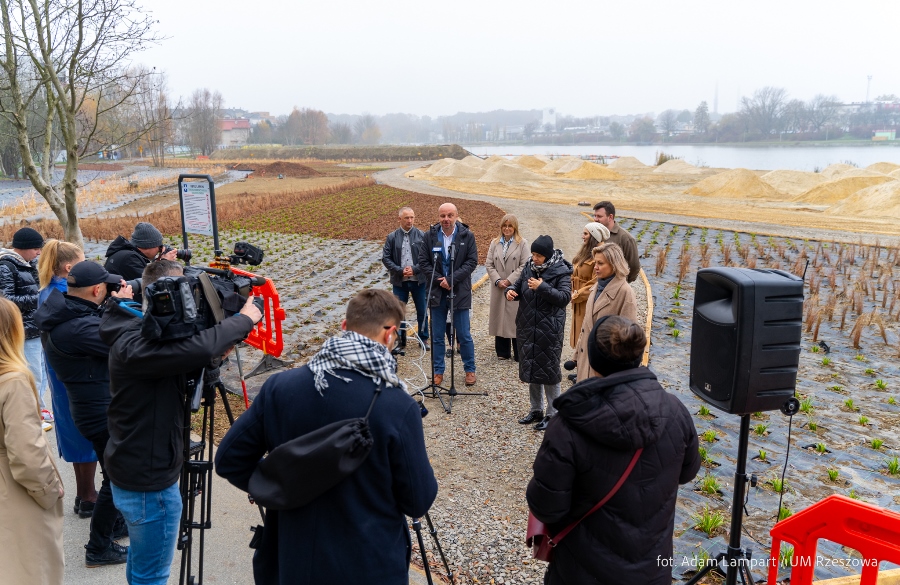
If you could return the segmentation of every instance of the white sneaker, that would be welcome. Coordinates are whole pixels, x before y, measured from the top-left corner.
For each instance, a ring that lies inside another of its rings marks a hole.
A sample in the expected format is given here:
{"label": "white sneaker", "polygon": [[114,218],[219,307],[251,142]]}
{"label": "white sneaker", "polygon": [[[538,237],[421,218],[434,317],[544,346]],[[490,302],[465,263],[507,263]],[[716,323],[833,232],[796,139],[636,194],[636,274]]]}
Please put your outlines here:
{"label": "white sneaker", "polygon": [[54,418],[52,414],[49,410],[45,409],[41,409],[41,415],[43,420],[49,422],[53,422]]}
{"label": "white sneaker", "polygon": [[45,432],[50,431],[53,427],[53,425],[46,421],[42,421],[42,430]]}

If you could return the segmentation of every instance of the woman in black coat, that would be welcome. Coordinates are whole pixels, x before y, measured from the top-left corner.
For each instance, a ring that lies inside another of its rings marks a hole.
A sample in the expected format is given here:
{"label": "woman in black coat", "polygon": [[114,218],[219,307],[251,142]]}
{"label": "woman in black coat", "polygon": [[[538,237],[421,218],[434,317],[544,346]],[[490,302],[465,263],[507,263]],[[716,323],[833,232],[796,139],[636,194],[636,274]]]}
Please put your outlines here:
{"label": "woman in black coat", "polygon": [[677,397],[666,392],[649,369],[638,366],[647,340],[641,327],[624,317],[610,316],[599,319],[592,331],[589,352],[591,366],[602,375],[578,383],[555,401],[559,414],[549,426],[533,466],[534,476],[526,489],[529,508],[553,536],[580,519],[613,489],[639,448],[643,450],[627,479],[607,503],[582,521],[554,548],[553,560],[549,565],[547,582],[553,585],[670,585],[674,519],[678,486],[694,479],[700,467],[697,433],[689,412]]}
{"label": "woman in black coat", "polygon": [[[572,265],[562,257],[562,251],[553,247],[551,236],[541,235],[531,244],[532,260],[528,261],[516,283],[507,289],[507,301],[519,300],[519,306],[516,318],[517,341],[519,349],[519,374],[522,381],[529,384],[531,411],[519,421],[520,424],[536,423],[535,430],[544,431],[556,411],[552,402],[559,396],[561,376],[560,363],[567,307],[571,298],[571,283]],[[547,397],[546,417],[543,411],[543,394]]]}

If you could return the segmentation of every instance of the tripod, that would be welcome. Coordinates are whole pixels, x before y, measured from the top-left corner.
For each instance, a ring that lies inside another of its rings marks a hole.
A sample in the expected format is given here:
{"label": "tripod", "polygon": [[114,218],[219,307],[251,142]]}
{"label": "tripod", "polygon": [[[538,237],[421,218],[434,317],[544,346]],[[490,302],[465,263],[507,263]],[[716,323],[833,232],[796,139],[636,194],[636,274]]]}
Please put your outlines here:
{"label": "tripod", "polygon": [[[431,366],[431,382],[416,392],[424,397],[438,398],[443,408],[447,414],[451,414],[453,398],[459,395],[487,396],[487,392],[457,392],[455,385],[455,357],[457,352],[455,348],[456,340],[455,335],[454,316],[455,283],[453,267],[455,260],[456,244],[452,243],[449,248],[450,266],[449,284],[450,288],[448,297],[449,307],[447,319],[451,350],[450,363],[450,387],[446,388],[434,382],[435,378],[435,367],[436,353],[434,347],[436,339],[434,333],[434,320],[433,315],[429,315],[429,329],[432,346]],[[430,302],[439,255],[443,253],[442,247],[438,246],[432,248],[432,267],[427,298]],[[449,399],[446,403],[442,395],[447,395]]]}
{"label": "tripod", "polygon": [[[431,573],[424,547],[424,540],[422,534],[422,526],[419,518],[412,519],[412,526],[416,533],[426,578],[429,585],[433,585]],[[451,582],[455,584],[453,573],[450,571],[448,562],[438,539],[436,530],[427,511],[425,517],[430,533],[434,540],[435,544]]]}
{"label": "tripod", "polygon": [[[184,414],[184,460],[180,482],[182,501],[182,514],[177,547],[182,552],[179,585],[202,585],[203,579],[204,543],[205,531],[211,527],[211,512],[212,498],[214,419],[216,392],[220,395],[229,422],[234,424],[234,417],[226,397],[227,390],[220,378],[219,365],[205,367],[200,377],[187,387]],[[193,443],[190,438],[191,414],[202,407],[203,411],[199,443]],[[197,576],[191,575],[193,555],[194,530],[199,531],[197,558]],[[195,515],[199,507],[199,520],[195,522]]]}

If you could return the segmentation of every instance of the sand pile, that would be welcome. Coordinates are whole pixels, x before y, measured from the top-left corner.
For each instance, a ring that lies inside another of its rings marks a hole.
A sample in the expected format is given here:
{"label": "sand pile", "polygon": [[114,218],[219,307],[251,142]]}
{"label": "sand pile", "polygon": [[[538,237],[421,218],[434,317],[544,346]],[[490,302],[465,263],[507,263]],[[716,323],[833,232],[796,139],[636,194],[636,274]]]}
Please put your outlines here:
{"label": "sand pile", "polygon": [[699,174],[703,172],[703,170],[680,159],[672,159],[657,167],[652,171],[653,173],[666,174]]}
{"label": "sand pile", "polygon": [[494,164],[501,163],[508,163],[512,162],[510,160],[504,157],[497,155],[493,155],[483,161],[482,166],[486,168]]}
{"label": "sand pile", "polygon": [[508,182],[537,181],[546,180],[546,178],[540,175],[518,165],[507,162],[493,165],[480,177],[479,182]]}
{"label": "sand pile", "polygon": [[485,165],[485,160],[480,158],[473,155],[469,155],[464,158],[460,162],[470,166],[481,168]]}
{"label": "sand pile", "polygon": [[893,171],[887,175],[890,177],[892,177],[896,179],[900,179],[900,169]]}
{"label": "sand pile", "polygon": [[852,169],[841,174],[840,176],[841,178],[848,177],[864,177],[885,176],[885,173],[883,173],[867,169]]}
{"label": "sand pile", "polygon": [[900,164],[898,164],[887,162],[879,162],[870,165],[866,167],[866,169],[877,172],[885,174],[889,174],[896,170],[900,170]]}
{"label": "sand pile", "polygon": [[582,167],[586,163],[580,159],[576,159],[572,160],[558,168],[555,172],[557,174],[565,174],[576,170]]}
{"label": "sand pile", "polygon": [[277,161],[269,164],[263,164],[245,163],[233,166],[236,170],[253,171],[255,176],[272,178],[280,175],[293,178],[304,178],[308,177],[321,176],[322,173],[310,167],[298,163],[281,161]]}
{"label": "sand pile", "polygon": [[879,176],[863,176],[839,177],[821,184],[815,187],[793,199],[794,201],[818,205],[832,205],[840,202],[863,189],[894,180],[887,176],[881,175]]}
{"label": "sand pile", "polygon": [[789,170],[776,170],[765,174],[760,177],[761,180],[767,183],[777,190],[791,196],[796,196],[801,194],[826,181],[826,178],[817,173]]}
{"label": "sand pile", "polygon": [[530,170],[540,170],[549,162],[535,156],[528,155],[524,155],[513,159],[513,162],[521,166]]}
{"label": "sand pile", "polygon": [[881,218],[886,217],[900,219],[900,180],[891,180],[879,185],[875,185],[858,191],[840,203],[828,209],[826,214],[839,214],[844,215]]}
{"label": "sand pile", "polygon": [[434,175],[443,169],[454,164],[461,162],[461,161],[455,159],[449,158],[438,160],[428,168],[421,171],[426,174]]}
{"label": "sand pile", "polygon": [[609,168],[620,169],[642,169],[648,167],[638,159],[634,157],[626,156],[628,157],[620,157],[609,164]]}
{"label": "sand pile", "polygon": [[554,173],[564,166],[574,161],[582,162],[580,158],[574,157],[561,157],[553,160],[545,165],[541,170],[542,172],[549,173]]}
{"label": "sand pile", "polygon": [[595,163],[586,162],[573,171],[567,172],[564,176],[570,179],[595,180],[619,180],[623,178],[621,174]]}
{"label": "sand pile", "polygon": [[738,168],[713,175],[699,182],[689,189],[685,193],[698,196],[735,199],[759,199],[776,200],[786,198],[771,185],[763,180],[755,173],[746,169]]}
{"label": "sand pile", "polygon": [[820,172],[827,179],[833,179],[847,171],[857,168],[847,164],[841,163],[835,163],[828,166]]}
{"label": "sand pile", "polygon": [[478,179],[485,174],[485,170],[479,165],[467,163],[465,159],[461,161],[456,161],[430,174],[434,177],[446,177],[464,179]]}

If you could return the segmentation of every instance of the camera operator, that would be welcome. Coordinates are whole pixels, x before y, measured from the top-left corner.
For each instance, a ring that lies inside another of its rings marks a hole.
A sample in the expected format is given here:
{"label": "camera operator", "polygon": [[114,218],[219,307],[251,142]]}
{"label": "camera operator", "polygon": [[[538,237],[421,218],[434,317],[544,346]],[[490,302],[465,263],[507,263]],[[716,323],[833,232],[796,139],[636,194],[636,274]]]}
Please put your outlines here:
{"label": "camera operator", "polygon": [[127,529],[114,505],[108,476],[102,456],[109,438],[107,427],[107,408],[110,401],[108,360],[110,348],[99,335],[103,303],[109,295],[124,299],[131,299],[131,288],[126,285],[118,291],[118,284],[124,282],[119,275],[110,274],[98,264],[90,261],[82,261],[74,265],[67,276],[68,291],[64,294],[55,288],[35,314],[35,321],[42,334],[47,360],[66,389],[73,421],[79,433],[89,441],[97,454],[103,478],[91,519],[90,535],[85,554],[85,566],[90,567],[126,563],[128,549],[116,543],[116,539],[127,535]]}
{"label": "camera operator", "polygon": [[[374,444],[368,458],[350,475],[308,505],[293,509],[267,512],[264,535],[253,560],[256,584],[368,583],[405,585],[409,582],[410,536],[404,515],[419,517],[425,514],[436,497],[438,486],[426,452],[420,407],[408,394],[396,373],[396,362],[390,351],[406,309],[389,291],[371,289],[358,292],[348,304],[342,333],[327,340],[320,351],[306,366],[273,375],[267,380],[248,411],[238,418],[218,447],[215,464],[217,473],[239,488],[248,492],[250,479],[261,458],[276,447],[335,422],[364,415],[370,406],[369,427]],[[381,383],[385,387],[374,403],[374,393]],[[329,473],[323,469],[309,473]]]}
{"label": "camera operator", "polygon": [[[112,486],[113,497],[128,526],[131,542],[126,572],[127,583],[165,584],[168,580],[181,518],[182,504],[178,482],[183,462],[183,428],[186,384],[189,374],[199,371],[245,338],[262,316],[250,296],[239,313],[184,339],[170,340],[151,340],[141,336],[142,314],[128,303],[111,302],[104,313],[100,329],[101,338],[111,346],[109,363],[111,399],[108,411],[109,440],[105,453],[105,462]],[[148,263],[142,275],[145,289],[162,278],[183,276],[182,267],[169,259]]]}
{"label": "camera operator", "polygon": [[175,261],[178,251],[174,249],[166,250],[161,232],[150,223],[140,222],[135,227],[131,236],[130,240],[120,235],[110,244],[106,253],[106,261],[104,266],[107,271],[121,275],[123,279],[128,281],[140,278],[145,267],[153,260],[157,258]]}

